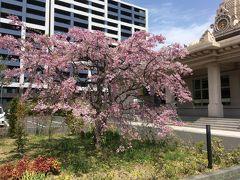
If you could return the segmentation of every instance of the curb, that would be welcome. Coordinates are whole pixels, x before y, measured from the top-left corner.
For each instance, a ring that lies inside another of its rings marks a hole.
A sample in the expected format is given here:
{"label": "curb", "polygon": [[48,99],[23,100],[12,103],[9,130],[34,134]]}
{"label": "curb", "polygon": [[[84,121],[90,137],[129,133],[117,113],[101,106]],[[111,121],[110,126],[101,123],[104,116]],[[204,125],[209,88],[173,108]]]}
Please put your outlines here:
{"label": "curb", "polygon": [[202,175],[190,177],[183,179],[184,180],[239,180],[240,178],[240,166],[234,166],[236,167],[231,167],[227,169],[225,169],[210,173]]}

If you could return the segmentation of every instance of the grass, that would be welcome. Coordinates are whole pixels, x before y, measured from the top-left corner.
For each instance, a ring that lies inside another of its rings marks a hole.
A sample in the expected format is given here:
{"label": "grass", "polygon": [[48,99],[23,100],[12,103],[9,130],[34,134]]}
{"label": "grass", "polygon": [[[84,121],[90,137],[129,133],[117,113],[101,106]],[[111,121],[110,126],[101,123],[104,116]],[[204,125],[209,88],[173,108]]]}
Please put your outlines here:
{"label": "grass", "polygon": [[[104,145],[101,151],[96,151],[93,143],[91,133],[87,134],[85,138],[80,138],[79,136],[55,135],[51,141],[49,141],[47,136],[28,136],[28,141],[25,154],[32,158],[34,158],[40,155],[55,157],[62,163],[62,172],[60,176],[53,178],[58,179],[179,179],[190,175],[197,174],[209,171],[207,168],[206,153],[199,153],[198,148],[185,146],[178,141],[172,138],[157,143],[146,141],[134,141],[132,144],[133,148],[121,153],[117,153],[116,150],[121,143],[120,141],[120,137],[116,134],[109,132],[104,139]],[[0,165],[10,161],[15,161],[21,158],[15,151],[14,140],[6,137],[4,138],[0,138]],[[214,167],[217,169],[224,167],[224,163]]]}

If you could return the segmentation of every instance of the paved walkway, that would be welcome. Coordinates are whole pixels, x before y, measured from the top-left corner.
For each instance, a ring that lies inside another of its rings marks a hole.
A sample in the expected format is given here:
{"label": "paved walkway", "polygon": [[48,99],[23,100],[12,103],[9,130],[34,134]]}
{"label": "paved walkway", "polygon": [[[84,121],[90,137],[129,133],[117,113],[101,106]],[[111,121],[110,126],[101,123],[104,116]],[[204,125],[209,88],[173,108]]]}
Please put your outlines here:
{"label": "paved walkway", "polygon": [[[206,129],[200,128],[185,127],[183,126],[170,126],[174,129],[173,130],[177,131],[186,132],[200,134],[206,134]],[[240,138],[240,132],[232,131],[218,130],[212,129],[211,131],[212,135],[219,136],[229,137],[236,138]]]}

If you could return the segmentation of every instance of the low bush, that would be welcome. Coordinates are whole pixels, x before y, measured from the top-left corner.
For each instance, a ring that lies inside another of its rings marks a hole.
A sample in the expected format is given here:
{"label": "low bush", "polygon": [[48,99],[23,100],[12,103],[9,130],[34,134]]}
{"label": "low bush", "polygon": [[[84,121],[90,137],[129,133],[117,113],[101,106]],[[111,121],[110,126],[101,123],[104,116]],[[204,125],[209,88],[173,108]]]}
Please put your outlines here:
{"label": "low bush", "polygon": [[22,179],[29,179],[33,179],[37,177],[41,177],[43,173],[45,176],[50,173],[51,174],[56,175],[60,173],[60,162],[53,158],[48,158],[40,156],[32,161],[28,160],[30,159],[26,156],[21,159],[14,165],[9,163],[4,164],[0,169],[0,180],[17,179],[15,180]]}
{"label": "low bush", "polygon": [[24,172],[26,173],[22,176],[21,180],[45,180],[46,178],[45,174],[38,173],[32,172]]}
{"label": "low bush", "polygon": [[7,180],[13,177],[13,174],[14,168],[13,164],[9,163],[8,163],[4,164],[4,165],[0,167],[0,179],[3,180]]}

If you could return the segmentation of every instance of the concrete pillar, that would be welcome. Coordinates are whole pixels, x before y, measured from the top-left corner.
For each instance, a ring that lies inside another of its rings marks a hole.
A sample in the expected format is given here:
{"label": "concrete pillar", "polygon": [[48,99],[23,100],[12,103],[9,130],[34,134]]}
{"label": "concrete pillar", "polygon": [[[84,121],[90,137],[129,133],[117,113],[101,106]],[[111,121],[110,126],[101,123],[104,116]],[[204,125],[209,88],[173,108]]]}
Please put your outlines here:
{"label": "concrete pillar", "polygon": [[208,116],[211,117],[222,117],[224,116],[223,111],[223,106],[221,98],[221,82],[220,69],[220,65],[218,64],[210,64],[208,67],[208,81],[209,99],[208,112]]}

